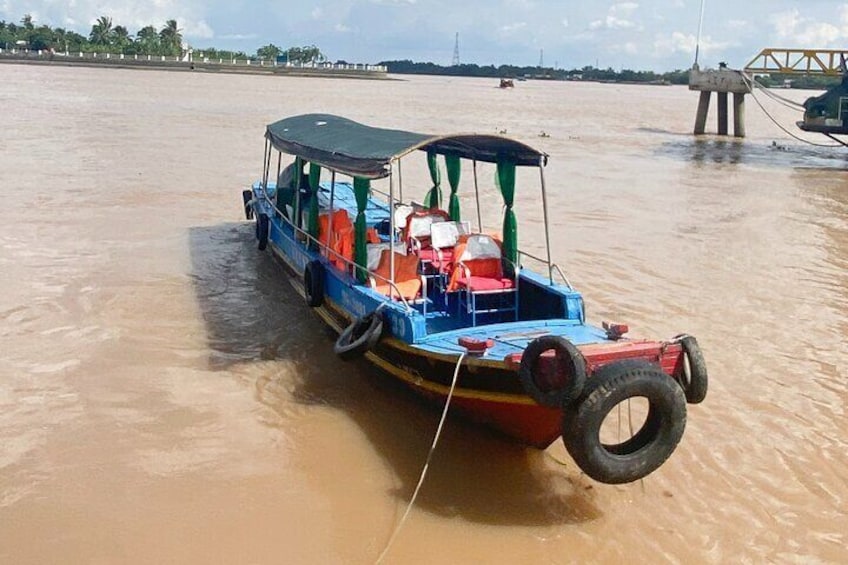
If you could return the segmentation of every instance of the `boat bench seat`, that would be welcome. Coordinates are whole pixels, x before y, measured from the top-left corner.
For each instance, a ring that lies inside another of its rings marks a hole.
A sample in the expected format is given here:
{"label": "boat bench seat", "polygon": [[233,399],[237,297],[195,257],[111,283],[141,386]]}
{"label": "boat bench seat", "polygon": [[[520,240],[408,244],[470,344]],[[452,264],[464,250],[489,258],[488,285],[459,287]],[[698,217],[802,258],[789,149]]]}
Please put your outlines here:
{"label": "boat bench seat", "polygon": [[369,278],[369,283],[372,289],[386,296],[392,296],[399,301],[398,292],[401,294],[402,298],[408,301],[414,300],[420,297],[425,284],[423,277],[418,274],[420,259],[416,256],[394,252],[394,288],[389,282],[391,278],[391,260],[392,250],[384,249],[381,253],[380,259],[377,267]]}

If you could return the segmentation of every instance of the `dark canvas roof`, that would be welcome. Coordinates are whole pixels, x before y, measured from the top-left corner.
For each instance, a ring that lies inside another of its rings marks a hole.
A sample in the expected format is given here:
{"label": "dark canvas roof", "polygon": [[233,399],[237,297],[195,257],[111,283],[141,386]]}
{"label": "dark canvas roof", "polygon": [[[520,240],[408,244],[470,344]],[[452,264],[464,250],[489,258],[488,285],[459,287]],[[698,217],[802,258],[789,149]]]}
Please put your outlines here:
{"label": "dark canvas roof", "polygon": [[487,162],[509,160],[520,166],[540,166],[547,155],[520,142],[500,136],[483,134],[429,135],[405,131],[371,127],[337,116],[325,114],[308,114],[286,118],[267,126],[266,137],[277,150],[301,157],[306,160],[346,174],[370,178],[379,178],[389,175],[390,161],[418,149],[427,150],[431,149],[438,153]]}

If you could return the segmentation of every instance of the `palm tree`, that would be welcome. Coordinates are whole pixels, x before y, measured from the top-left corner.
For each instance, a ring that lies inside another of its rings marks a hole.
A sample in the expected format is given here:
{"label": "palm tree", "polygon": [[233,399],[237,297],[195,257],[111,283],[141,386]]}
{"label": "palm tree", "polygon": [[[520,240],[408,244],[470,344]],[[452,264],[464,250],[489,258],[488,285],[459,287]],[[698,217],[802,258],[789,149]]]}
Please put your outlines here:
{"label": "palm tree", "polygon": [[257,57],[261,59],[276,60],[278,56],[282,54],[282,50],[278,47],[273,44],[269,44],[269,45],[261,47],[257,50]]}
{"label": "palm tree", "polygon": [[112,19],[106,16],[101,16],[93,25],[89,38],[92,43],[98,45],[111,45],[113,37]]}
{"label": "palm tree", "polygon": [[181,31],[178,27],[177,21],[172,19],[167,21],[166,24],[159,33],[160,41],[164,52],[178,57],[181,53],[182,38]]}
{"label": "palm tree", "polygon": [[118,48],[122,53],[132,42],[132,38],[129,33],[126,27],[118,25],[114,27],[113,34],[114,43]]}
{"label": "palm tree", "polygon": [[139,30],[136,35],[136,40],[140,47],[141,53],[149,55],[153,54],[157,54],[159,43],[159,34],[153,26],[146,26]]}

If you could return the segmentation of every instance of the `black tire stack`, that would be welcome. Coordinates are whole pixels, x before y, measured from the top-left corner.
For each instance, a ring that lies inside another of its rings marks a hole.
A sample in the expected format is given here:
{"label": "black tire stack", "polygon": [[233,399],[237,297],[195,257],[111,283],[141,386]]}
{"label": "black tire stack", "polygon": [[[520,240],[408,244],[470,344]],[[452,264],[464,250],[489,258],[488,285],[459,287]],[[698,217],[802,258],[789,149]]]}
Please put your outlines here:
{"label": "black tire stack", "polygon": [[[695,339],[690,336],[677,336],[685,355],[684,369],[678,379],[672,378],[655,363],[637,359],[614,361],[597,369],[588,380],[586,362],[579,350],[572,343],[559,336],[544,336],[530,342],[522,357],[519,375],[526,392],[541,405],[563,408],[562,438],[566,448],[581,470],[597,481],[609,484],[627,483],[643,478],[661,466],[673,452],[681,439],[686,425],[686,404],[703,402],[707,389],[706,364]],[[635,398],[647,401],[647,414],[640,428],[622,442],[610,444],[602,442],[601,429],[607,416],[621,404]],[[537,368],[542,353],[554,350],[554,372],[560,376],[553,380]]]}

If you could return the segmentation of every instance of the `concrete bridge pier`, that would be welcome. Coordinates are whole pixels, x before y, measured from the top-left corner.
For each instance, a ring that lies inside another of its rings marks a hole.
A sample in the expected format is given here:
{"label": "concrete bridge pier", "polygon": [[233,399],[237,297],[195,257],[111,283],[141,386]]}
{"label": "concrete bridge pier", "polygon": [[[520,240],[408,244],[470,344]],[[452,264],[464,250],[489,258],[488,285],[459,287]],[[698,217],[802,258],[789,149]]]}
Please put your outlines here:
{"label": "concrete bridge pier", "polygon": [[701,91],[696,118],[694,135],[702,135],[706,133],[706,125],[712,93],[716,91],[718,100],[718,116],[717,131],[718,135],[728,135],[729,117],[729,93],[733,93],[734,129],[734,137],[745,137],[746,133],[745,122],[745,95],[751,92],[750,84],[741,71],[732,70],[722,66],[719,70],[701,71],[695,66],[690,72],[690,78],[689,89],[695,91]]}
{"label": "concrete bridge pier", "polygon": [[737,93],[733,93],[734,107],[734,136],[742,138],[746,137],[745,116],[745,94]]}

